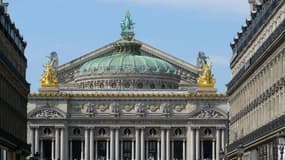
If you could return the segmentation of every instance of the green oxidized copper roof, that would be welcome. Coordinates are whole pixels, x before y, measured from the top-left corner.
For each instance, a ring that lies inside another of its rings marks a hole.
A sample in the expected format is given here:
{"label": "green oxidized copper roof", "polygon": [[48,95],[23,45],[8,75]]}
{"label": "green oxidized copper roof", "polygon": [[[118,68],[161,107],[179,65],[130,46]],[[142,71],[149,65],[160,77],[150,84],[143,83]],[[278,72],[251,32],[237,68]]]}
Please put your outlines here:
{"label": "green oxidized copper roof", "polygon": [[122,36],[121,40],[113,44],[113,45],[116,50],[112,55],[93,59],[87,62],[81,66],[80,70],[80,74],[97,73],[128,73],[132,72],[137,73],[148,73],[171,74],[175,74],[176,70],[174,66],[167,62],[161,59],[149,56],[141,55],[140,50],[141,44],[134,40],[134,30],[133,23],[130,17],[130,13],[127,12],[124,20],[121,24],[121,36]]}

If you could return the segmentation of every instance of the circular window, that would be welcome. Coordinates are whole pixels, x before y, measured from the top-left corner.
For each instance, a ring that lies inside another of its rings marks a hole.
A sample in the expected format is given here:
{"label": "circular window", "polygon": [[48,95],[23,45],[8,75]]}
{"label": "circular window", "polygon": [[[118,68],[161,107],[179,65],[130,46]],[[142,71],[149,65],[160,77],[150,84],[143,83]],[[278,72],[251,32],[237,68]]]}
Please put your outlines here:
{"label": "circular window", "polygon": [[151,84],[150,87],[152,89],[156,88],[155,87],[155,84]]}
{"label": "circular window", "polygon": [[208,129],[205,129],[204,133],[206,136],[210,136],[212,133],[212,131],[211,130],[207,128]]}
{"label": "circular window", "polygon": [[44,135],[50,135],[51,133],[51,129],[49,128],[45,128],[43,131]]}
{"label": "circular window", "polygon": [[80,134],[80,129],[79,128],[75,128],[73,131],[73,135],[79,136]]}
{"label": "circular window", "polygon": [[116,88],[117,84],[116,83],[112,83],[111,86],[112,88]]}
{"label": "circular window", "polygon": [[124,135],[128,136],[129,135],[131,134],[131,130],[128,128],[124,130]]}
{"label": "circular window", "polygon": [[155,129],[153,127],[151,130],[150,128],[149,134],[152,136],[156,135],[157,133]]}
{"label": "circular window", "polygon": [[175,131],[175,135],[178,136],[182,135],[182,130],[179,128],[178,127]]}
{"label": "circular window", "polygon": [[105,129],[101,128],[99,131],[99,135],[102,136],[104,136],[106,133]]}
{"label": "circular window", "polygon": [[142,87],[143,89],[143,83],[138,83],[137,87],[141,89]]}

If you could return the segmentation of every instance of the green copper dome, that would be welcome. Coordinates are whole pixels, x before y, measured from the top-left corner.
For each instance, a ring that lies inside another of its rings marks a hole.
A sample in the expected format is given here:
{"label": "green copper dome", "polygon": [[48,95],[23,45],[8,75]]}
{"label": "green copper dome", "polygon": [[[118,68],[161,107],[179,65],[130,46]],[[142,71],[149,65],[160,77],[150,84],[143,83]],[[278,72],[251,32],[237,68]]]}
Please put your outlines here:
{"label": "green copper dome", "polygon": [[146,56],[134,54],[121,54],[117,53],[119,54],[114,54],[110,56],[107,56],[93,59],[81,66],[80,70],[80,74],[99,73],[148,73],[169,74],[175,74],[176,70],[174,66],[167,62],[157,58]]}

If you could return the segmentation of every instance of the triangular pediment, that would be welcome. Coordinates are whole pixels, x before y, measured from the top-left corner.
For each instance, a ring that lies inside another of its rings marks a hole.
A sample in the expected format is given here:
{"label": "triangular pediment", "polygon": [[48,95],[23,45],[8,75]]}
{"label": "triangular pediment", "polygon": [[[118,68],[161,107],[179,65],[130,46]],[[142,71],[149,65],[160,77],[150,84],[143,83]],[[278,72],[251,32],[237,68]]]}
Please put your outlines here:
{"label": "triangular pediment", "polygon": [[61,111],[55,108],[49,107],[41,107],[37,109],[32,111],[28,114],[28,117],[34,119],[60,119],[65,118],[65,114]]}

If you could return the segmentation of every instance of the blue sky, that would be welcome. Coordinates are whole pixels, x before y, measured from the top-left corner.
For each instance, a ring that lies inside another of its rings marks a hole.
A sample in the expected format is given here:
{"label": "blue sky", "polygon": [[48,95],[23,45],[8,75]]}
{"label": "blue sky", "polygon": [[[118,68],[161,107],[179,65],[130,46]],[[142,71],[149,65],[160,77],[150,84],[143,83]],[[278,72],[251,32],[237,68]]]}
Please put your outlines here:
{"label": "blue sky", "polygon": [[43,66],[47,61],[46,57],[53,51],[57,52],[59,56],[59,62],[62,64],[114,41],[120,38],[120,23],[124,16],[126,10],[130,10],[134,22],[136,23],[135,28],[136,38],[157,48],[186,61],[195,64],[197,55],[199,51],[203,51],[212,58],[213,64],[213,72],[217,82],[216,87],[219,92],[224,92],[226,88],[224,84],[228,83],[231,77],[229,67],[229,61],[231,57],[231,50],[229,45],[233,38],[240,29],[246,18],[249,14],[247,0],[86,0],[82,1],[68,0],[50,0],[46,1],[32,0],[17,1],[11,0],[6,0],[9,4],[8,11],[12,19],[16,24],[28,45],[25,52],[28,62],[27,78],[31,85],[31,92],[36,92],[40,86],[39,80],[43,70]]}

